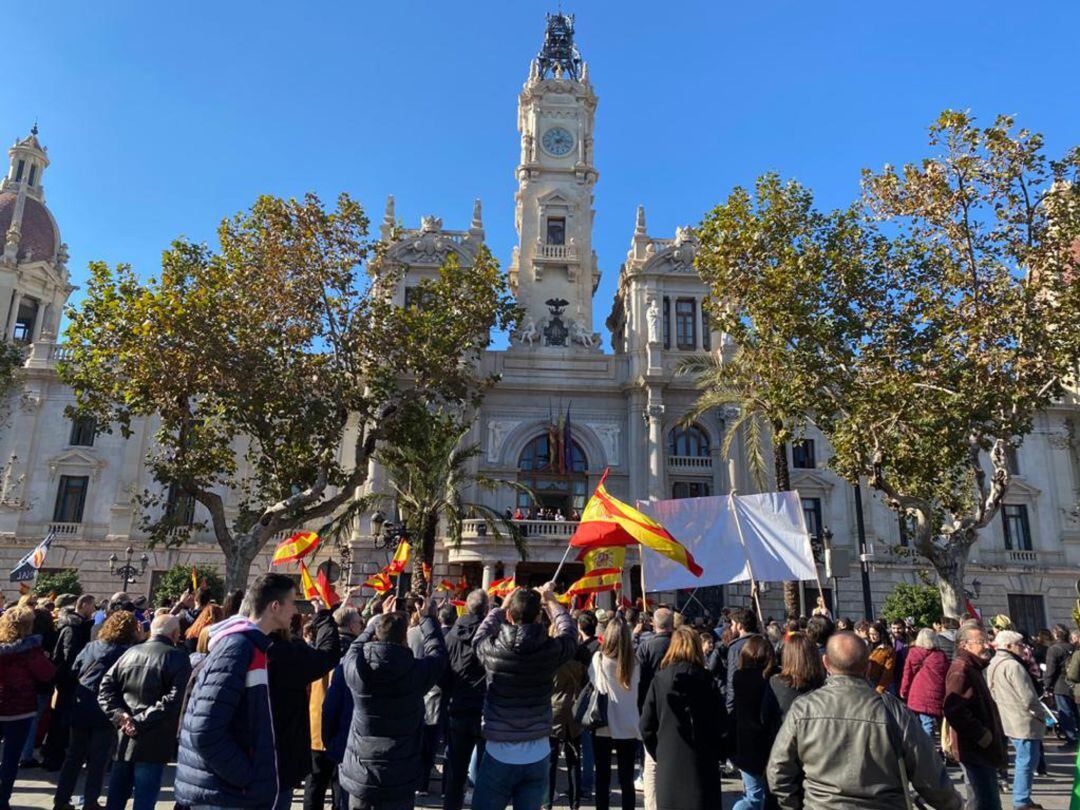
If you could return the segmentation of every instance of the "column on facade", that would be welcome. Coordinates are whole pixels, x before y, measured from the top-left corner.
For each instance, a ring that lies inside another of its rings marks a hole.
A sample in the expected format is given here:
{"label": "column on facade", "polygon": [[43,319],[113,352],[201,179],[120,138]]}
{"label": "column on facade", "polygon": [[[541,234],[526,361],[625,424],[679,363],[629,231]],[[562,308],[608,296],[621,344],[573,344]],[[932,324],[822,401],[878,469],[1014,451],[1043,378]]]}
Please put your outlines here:
{"label": "column on facade", "polygon": [[45,315],[45,307],[42,301],[39,300],[37,304],[31,339],[35,344],[40,339]]}
{"label": "column on facade", "polygon": [[0,270],[0,327],[3,331],[3,335],[6,336],[6,330],[10,312],[9,308],[12,303],[14,294],[14,280],[9,276],[10,280],[3,278],[6,273]]}
{"label": "column on facade", "polygon": [[648,464],[649,476],[648,497],[653,500],[664,498],[663,489],[663,437],[662,433],[664,408],[658,389],[649,387],[647,400],[649,457]]}
{"label": "column on facade", "polygon": [[512,579],[516,577],[516,562],[514,561],[504,563],[504,575],[503,575],[505,579]]}
{"label": "column on facade", "polygon": [[694,327],[696,350],[700,352],[704,350],[704,327],[703,306],[704,298],[696,298],[696,305],[694,313],[695,322]]}
{"label": "column on facade", "polygon": [[5,328],[5,340],[13,340],[15,327],[18,319],[18,314],[21,304],[23,295],[20,291],[16,291],[14,295]]}
{"label": "column on facade", "polygon": [[482,579],[481,586],[486,592],[493,580],[494,566],[490,563],[484,563],[482,571]]}
{"label": "column on facade", "polygon": [[629,472],[629,496],[632,500],[647,498],[646,479],[645,473],[647,468],[641,456],[642,449],[645,445],[645,425],[643,417],[646,413],[644,394],[639,390],[633,390],[628,397],[628,457],[626,461]]}

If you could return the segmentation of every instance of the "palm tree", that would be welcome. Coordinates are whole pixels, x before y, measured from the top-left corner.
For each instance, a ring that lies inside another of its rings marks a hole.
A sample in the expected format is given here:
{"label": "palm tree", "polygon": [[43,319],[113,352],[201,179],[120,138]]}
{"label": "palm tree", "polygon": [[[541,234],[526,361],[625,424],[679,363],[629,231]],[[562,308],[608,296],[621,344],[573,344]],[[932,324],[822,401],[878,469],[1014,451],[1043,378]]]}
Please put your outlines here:
{"label": "palm tree", "polygon": [[[740,348],[730,360],[722,360],[719,354],[697,355],[683,359],[677,367],[677,373],[695,376],[696,385],[702,392],[682,421],[689,424],[711,409],[739,407],[739,415],[726,429],[721,450],[723,456],[729,457],[736,436],[741,429],[745,432],[746,464],[759,490],[768,489],[764,436],[768,434],[771,442],[773,471],[777,489],[788,492],[791,488],[786,439],[793,433],[794,420],[763,395],[751,370],[746,368],[742,361],[744,356]],[[789,617],[798,615],[799,595],[797,581],[784,581],[783,586],[785,612]]]}
{"label": "palm tree", "polygon": [[414,542],[412,588],[415,593],[424,593],[430,584],[424,574],[424,566],[432,566],[440,523],[444,523],[449,541],[456,546],[461,544],[464,519],[470,515],[483,520],[489,534],[500,540],[508,536],[523,561],[526,557],[526,548],[520,527],[486,504],[463,500],[463,492],[474,487],[477,491],[492,492],[507,488],[528,492],[528,488],[516,482],[510,482],[475,473],[470,462],[481,453],[478,443],[462,444],[472,424],[451,413],[419,407],[398,440],[387,444],[376,452],[376,458],[387,471],[392,495],[412,536],[420,544]]}

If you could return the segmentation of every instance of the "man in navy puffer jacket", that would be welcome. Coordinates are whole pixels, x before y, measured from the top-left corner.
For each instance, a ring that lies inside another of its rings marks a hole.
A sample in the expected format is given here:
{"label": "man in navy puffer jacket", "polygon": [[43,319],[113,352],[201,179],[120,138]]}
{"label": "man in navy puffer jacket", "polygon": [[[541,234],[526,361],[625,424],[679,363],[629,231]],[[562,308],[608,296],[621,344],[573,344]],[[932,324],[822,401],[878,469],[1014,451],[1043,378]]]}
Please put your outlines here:
{"label": "man in navy puffer jacket", "polygon": [[422,774],[421,736],[424,719],[423,697],[436,683],[445,669],[447,657],[443,637],[435,618],[437,606],[434,600],[420,601],[416,609],[423,638],[423,656],[416,657],[407,645],[407,616],[395,610],[397,600],[391,597],[383,605],[383,613],[373,619],[344,655],[341,668],[355,703],[346,748],[339,772],[340,784],[351,798],[349,806],[355,810],[412,810]]}
{"label": "man in navy puffer jacket", "polygon": [[270,644],[269,632],[289,629],[295,610],[295,581],[283,574],[269,573],[258,577],[244,596],[248,616],[239,615],[213,626],[210,634],[209,655],[199,670],[182,720],[175,788],[176,801],[192,808],[272,808],[277,804],[278,778],[265,655]]}

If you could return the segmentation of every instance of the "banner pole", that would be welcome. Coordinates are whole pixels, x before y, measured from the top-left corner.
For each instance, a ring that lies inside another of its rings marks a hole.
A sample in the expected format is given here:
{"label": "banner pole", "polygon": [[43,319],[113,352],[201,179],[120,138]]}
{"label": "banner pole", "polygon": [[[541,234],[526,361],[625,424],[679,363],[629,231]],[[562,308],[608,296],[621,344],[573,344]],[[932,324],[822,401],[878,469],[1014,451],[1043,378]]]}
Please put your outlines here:
{"label": "banner pole", "polygon": [[569,543],[560,562],[556,569],[551,581],[556,583],[559,574],[566,561],[572,547]]}
{"label": "banner pole", "polygon": [[647,596],[644,560],[644,556],[642,546],[638,543],[639,559],[639,564],[640,582],[642,594],[642,612],[647,613]]}
{"label": "banner pole", "polygon": [[732,515],[735,522],[740,544],[743,550],[747,565],[747,569],[750,576],[751,590],[751,594],[761,627],[764,627],[763,615],[761,608],[757,582],[753,572],[751,560],[744,536],[738,513],[737,503],[734,489],[729,495],[731,505]]}

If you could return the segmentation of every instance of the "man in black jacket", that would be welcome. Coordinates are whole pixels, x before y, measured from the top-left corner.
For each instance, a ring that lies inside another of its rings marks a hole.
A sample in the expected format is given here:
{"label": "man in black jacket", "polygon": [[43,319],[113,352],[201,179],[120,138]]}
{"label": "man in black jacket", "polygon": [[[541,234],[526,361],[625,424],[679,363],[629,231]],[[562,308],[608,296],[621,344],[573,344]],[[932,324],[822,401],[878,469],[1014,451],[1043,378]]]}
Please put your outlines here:
{"label": "man in black jacket", "polygon": [[421,776],[421,741],[424,718],[423,697],[440,678],[446,665],[446,648],[436,620],[437,602],[418,598],[416,609],[423,638],[423,656],[417,659],[407,645],[408,620],[404,613],[395,611],[397,600],[391,596],[382,606],[382,615],[375,616],[343,657],[342,673],[353,697],[354,707],[344,758],[339,770],[340,784],[349,795],[352,810],[412,810]]}
{"label": "man in black jacket", "polygon": [[1044,687],[1046,693],[1053,696],[1059,715],[1061,730],[1066,739],[1065,751],[1075,749],[1077,745],[1077,708],[1073,698],[1072,689],[1066,678],[1066,666],[1074,650],[1068,629],[1060,624],[1056,624],[1051,631],[1053,643],[1047,650],[1045,666]]}
{"label": "man in black jacket", "polygon": [[479,761],[483,759],[484,741],[481,735],[481,717],[486,689],[486,672],[473,647],[473,639],[487,612],[488,600],[485,590],[476,589],[466,597],[466,613],[457,620],[445,638],[449,663],[443,689],[449,692],[448,719],[447,779],[443,803],[444,810],[462,810],[469,764],[475,747]]}
{"label": "man in black jacket", "polygon": [[[579,614],[577,620],[579,643],[576,659],[588,670],[594,654],[599,650],[600,645],[596,635],[598,624],[596,614],[587,610]],[[595,783],[595,765],[592,732],[583,728],[580,737],[581,777],[581,798],[588,798],[592,796]],[[628,624],[633,625],[628,619]]]}
{"label": "man in black jacket", "polygon": [[[674,614],[669,608],[658,608],[653,615],[654,632],[638,646],[637,654],[641,669],[638,693],[638,707],[640,711],[643,706],[653,680],[669,648],[674,627]],[[642,771],[644,802],[647,810],[656,810],[656,762],[646,750],[643,759]]]}
{"label": "man in black jacket", "polygon": [[[49,771],[59,770],[63,762],[70,734],[70,717],[77,680],[72,671],[76,657],[89,642],[96,599],[88,593],[76,598],[71,595],[62,595],[59,599],[60,613],[58,621],[59,634],[51,657],[56,668],[56,702],[50,721],[48,734],[43,746],[44,768]],[[72,600],[67,606],[63,604],[65,596]]]}
{"label": "man in black jacket", "polygon": [[101,708],[118,729],[118,744],[108,786],[107,810],[123,810],[134,791],[134,810],[153,810],[159,794],[165,765],[175,757],[180,707],[191,669],[187,654],[176,646],[179,639],[179,622],[173,615],[156,617],[151,626],[151,639],[128,649],[103,677],[98,697]]}
{"label": "man in black jacket", "polygon": [[[554,595],[554,583],[549,582],[537,590],[515,589],[506,601],[507,609],[497,608],[489,613],[474,637],[474,647],[487,672],[488,686],[484,701],[482,727],[485,740],[485,755],[480,765],[472,807],[476,810],[504,810],[511,802],[516,807],[538,808],[547,796],[548,764],[552,726],[551,700],[555,671],[574,657],[578,647],[577,631],[573,620]],[[556,634],[550,638],[541,621],[541,604],[546,607]]]}

